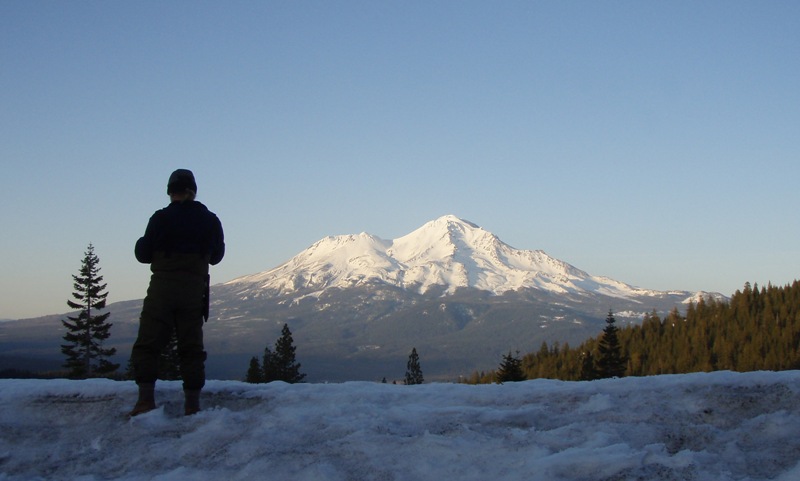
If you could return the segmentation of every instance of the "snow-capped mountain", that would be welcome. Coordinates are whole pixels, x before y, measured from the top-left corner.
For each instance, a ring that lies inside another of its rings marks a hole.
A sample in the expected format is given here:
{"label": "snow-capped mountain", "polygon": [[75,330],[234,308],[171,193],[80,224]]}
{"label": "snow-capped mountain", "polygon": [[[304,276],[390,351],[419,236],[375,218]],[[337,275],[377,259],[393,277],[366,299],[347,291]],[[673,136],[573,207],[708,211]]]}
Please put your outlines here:
{"label": "snow-capped mountain", "polygon": [[[258,356],[279,337],[282,326],[288,323],[297,346],[297,354],[309,381],[377,380],[402,378],[410,348],[417,348],[427,380],[448,379],[496,367],[502,355],[518,349],[522,354],[540,349],[542,342],[578,344],[601,333],[606,315],[612,309],[620,325],[639,322],[645,314],[655,310],[662,316],[688,302],[719,294],[682,291],[662,292],[637,288],[609,278],[594,276],[538,250],[518,250],[502,242],[497,236],[467,221],[449,215],[437,219],[398,239],[386,240],[367,234],[332,236],[319,241],[276,268],[211,287],[211,318],[204,327],[209,375],[218,379],[242,378],[251,356]],[[30,359],[35,351],[55,356],[62,332],[59,315],[35,321],[3,323],[0,350],[6,356]],[[115,346],[122,357],[128,353],[137,331],[141,300],[111,303]]]}
{"label": "snow-capped mountain", "polygon": [[298,344],[298,355],[306,357],[310,379],[378,379],[403,366],[412,346],[424,357],[428,376],[444,378],[493,367],[501,355],[513,349],[528,352],[538,349],[543,341],[576,344],[601,332],[609,309],[615,312],[620,325],[640,321],[645,314],[656,310],[660,315],[710,294],[685,291],[662,292],[637,288],[620,281],[592,275],[539,250],[518,250],[502,242],[496,235],[468,221],[449,215],[431,221],[407,235],[389,241],[366,233],[325,237],[274,269],[235,279],[212,288],[212,314],[216,319],[208,324],[210,340],[216,338],[233,354],[250,348],[250,356],[264,349],[264,338],[277,337],[281,326],[288,322]]}
{"label": "snow-capped mountain", "polygon": [[[667,293],[642,289],[605,277],[593,276],[539,250],[518,250],[501,241],[496,235],[472,223],[451,215],[446,215],[427,223],[409,234],[394,240],[385,240],[367,233],[326,237],[283,264],[271,270],[229,281],[228,285],[248,286],[252,289],[267,291],[280,295],[319,293],[332,288],[344,289],[381,283],[424,294],[432,289],[443,290],[443,295],[454,294],[458,289],[472,288],[497,295],[530,288],[556,293],[587,293],[631,299],[641,296],[660,296]],[[682,291],[669,293],[694,298],[696,294]]]}

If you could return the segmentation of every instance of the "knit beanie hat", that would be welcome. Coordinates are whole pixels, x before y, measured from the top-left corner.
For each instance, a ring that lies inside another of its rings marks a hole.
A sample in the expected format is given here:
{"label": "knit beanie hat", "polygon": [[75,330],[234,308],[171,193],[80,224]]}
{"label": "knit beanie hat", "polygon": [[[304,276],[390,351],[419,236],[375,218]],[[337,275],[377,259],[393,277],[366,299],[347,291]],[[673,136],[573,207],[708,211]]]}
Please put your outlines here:
{"label": "knit beanie hat", "polygon": [[187,169],[176,169],[171,175],[168,182],[167,194],[178,193],[182,193],[189,190],[195,193],[197,192],[197,187],[193,173]]}

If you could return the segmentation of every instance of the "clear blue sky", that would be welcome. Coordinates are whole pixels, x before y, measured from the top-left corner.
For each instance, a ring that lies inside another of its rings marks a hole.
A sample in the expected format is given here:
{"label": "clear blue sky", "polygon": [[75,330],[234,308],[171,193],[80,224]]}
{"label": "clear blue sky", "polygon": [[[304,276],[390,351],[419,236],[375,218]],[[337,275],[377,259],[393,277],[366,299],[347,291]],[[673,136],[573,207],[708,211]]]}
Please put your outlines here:
{"label": "clear blue sky", "polygon": [[727,296],[749,282],[784,284],[800,277],[800,87],[800,1],[623,1],[197,2],[38,2],[0,1],[0,222],[0,318],[17,318],[64,312],[86,246],[93,242],[112,301],[143,298],[149,278],[148,266],[136,263],[132,248],[153,211],[167,204],[166,180],[174,168],[192,168],[199,184],[198,197],[222,218],[229,254],[212,272],[214,283],[275,267],[324,236],[365,232],[394,239],[441,215],[454,214],[486,228],[517,249],[540,249],[583,270],[646,288],[720,291]]}

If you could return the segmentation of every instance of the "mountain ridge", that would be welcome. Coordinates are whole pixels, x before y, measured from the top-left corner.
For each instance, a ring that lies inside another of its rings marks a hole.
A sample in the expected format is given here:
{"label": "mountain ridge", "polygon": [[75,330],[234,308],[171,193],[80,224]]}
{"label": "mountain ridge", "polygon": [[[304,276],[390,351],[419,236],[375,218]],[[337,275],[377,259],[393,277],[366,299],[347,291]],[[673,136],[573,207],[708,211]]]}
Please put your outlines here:
{"label": "mountain ridge", "polygon": [[[280,336],[282,325],[289,324],[297,347],[297,355],[309,382],[360,380],[400,379],[411,347],[418,350],[427,380],[451,380],[476,370],[496,366],[502,355],[510,351],[533,352],[544,343],[577,344],[601,332],[609,309],[614,311],[620,325],[639,322],[646,313],[656,311],[662,314],[707,296],[725,298],[718,293],[646,290],[605,277],[591,275],[540,250],[518,250],[506,244],[495,235],[473,223],[448,215],[427,223],[407,235],[389,241],[367,233],[324,237],[278,267],[211,286],[211,317],[204,329],[209,358],[206,370],[212,379],[241,379],[252,356],[258,356]],[[22,357],[57,359],[63,329],[58,315],[35,320],[0,323],[0,367]],[[117,362],[124,364],[137,332],[142,299],[108,304],[114,331],[108,346],[118,349]]]}
{"label": "mountain ridge", "polygon": [[[542,250],[522,250],[511,247],[494,234],[469,221],[449,214],[428,222],[408,234],[393,240],[386,240],[368,233],[332,236],[321,239],[286,262],[272,269],[227,281],[224,285],[249,285],[281,295],[313,291],[319,293],[331,288],[348,288],[379,282],[424,294],[434,288],[444,287],[443,295],[454,294],[458,289],[471,288],[490,292],[495,295],[530,288],[559,293],[578,294],[584,292],[624,298],[641,296],[686,295],[683,303],[697,298],[697,293],[686,291],[660,291],[639,288],[604,276],[594,276],[568,263],[552,257]],[[722,296],[715,293],[701,293]]]}

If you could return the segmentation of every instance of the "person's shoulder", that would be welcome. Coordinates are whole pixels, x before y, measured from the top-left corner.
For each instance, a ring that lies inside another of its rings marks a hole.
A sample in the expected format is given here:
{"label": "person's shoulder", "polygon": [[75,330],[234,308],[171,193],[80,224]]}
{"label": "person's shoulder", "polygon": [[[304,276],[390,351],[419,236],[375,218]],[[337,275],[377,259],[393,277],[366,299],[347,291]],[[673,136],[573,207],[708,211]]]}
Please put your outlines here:
{"label": "person's shoulder", "polygon": [[199,201],[195,200],[192,200],[190,204],[194,209],[203,210],[203,211],[211,213],[211,212],[206,205]]}
{"label": "person's shoulder", "polygon": [[151,218],[156,218],[161,217],[168,214],[169,210],[170,210],[171,204],[157,210],[152,214]]}
{"label": "person's shoulder", "polygon": [[217,217],[215,213],[208,209],[209,208],[202,203],[198,201],[194,200],[192,203],[194,207],[194,208],[202,210],[203,212],[212,217]]}

